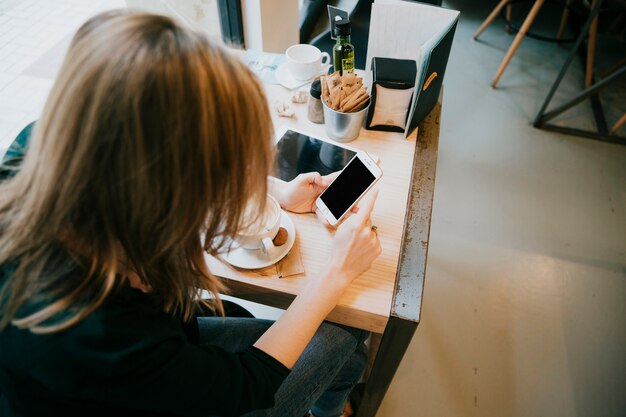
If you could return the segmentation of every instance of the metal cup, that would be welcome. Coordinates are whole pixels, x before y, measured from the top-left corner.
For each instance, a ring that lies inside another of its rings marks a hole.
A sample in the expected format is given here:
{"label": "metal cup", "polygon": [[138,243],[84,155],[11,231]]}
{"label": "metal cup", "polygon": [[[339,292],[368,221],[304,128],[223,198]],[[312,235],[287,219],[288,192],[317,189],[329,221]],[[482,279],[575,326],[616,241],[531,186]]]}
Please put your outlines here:
{"label": "metal cup", "polygon": [[327,106],[323,99],[322,101],[323,105],[325,129],[328,136],[332,139],[339,142],[348,142],[356,139],[359,135],[361,127],[363,126],[371,103],[371,98],[366,107],[357,112],[350,113],[338,112]]}

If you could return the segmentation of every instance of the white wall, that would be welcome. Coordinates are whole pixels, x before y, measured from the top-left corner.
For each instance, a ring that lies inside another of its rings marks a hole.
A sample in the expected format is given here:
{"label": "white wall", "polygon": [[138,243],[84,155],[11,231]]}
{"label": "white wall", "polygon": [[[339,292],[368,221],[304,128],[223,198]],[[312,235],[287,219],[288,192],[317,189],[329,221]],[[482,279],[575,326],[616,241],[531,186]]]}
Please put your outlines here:
{"label": "white wall", "polygon": [[[245,48],[250,49],[262,50],[268,52],[282,53],[291,45],[298,43],[299,39],[299,2],[295,0],[241,0],[244,29]],[[221,39],[221,35],[218,8],[216,0],[126,0],[128,7],[167,15],[174,17],[195,29],[202,31],[213,38]]]}
{"label": "white wall", "polygon": [[267,52],[282,53],[290,46],[299,42],[299,6],[297,0],[242,0],[242,12],[244,23],[244,35],[246,48],[260,50]]}

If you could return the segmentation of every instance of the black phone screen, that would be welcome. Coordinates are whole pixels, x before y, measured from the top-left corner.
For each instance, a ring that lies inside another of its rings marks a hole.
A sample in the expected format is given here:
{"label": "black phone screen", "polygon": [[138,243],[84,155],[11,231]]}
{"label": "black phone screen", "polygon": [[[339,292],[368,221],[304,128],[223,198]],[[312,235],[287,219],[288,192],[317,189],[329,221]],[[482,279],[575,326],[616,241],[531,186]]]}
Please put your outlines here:
{"label": "black phone screen", "polygon": [[320,198],[336,219],[339,219],[373,182],[377,179],[358,157],[354,157],[335,180],[323,193]]}

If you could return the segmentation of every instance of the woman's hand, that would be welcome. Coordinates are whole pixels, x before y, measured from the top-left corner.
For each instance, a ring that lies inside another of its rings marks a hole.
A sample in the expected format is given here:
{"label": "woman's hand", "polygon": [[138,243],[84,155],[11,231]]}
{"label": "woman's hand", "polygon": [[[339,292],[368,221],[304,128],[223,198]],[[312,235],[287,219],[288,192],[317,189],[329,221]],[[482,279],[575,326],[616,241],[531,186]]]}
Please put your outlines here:
{"label": "woman's hand", "polygon": [[322,193],[340,172],[336,172],[325,176],[322,176],[316,172],[300,174],[291,181],[286,183],[276,179],[271,178],[270,188],[270,192],[278,201],[283,209],[296,213],[311,213],[316,211],[315,200]]}
{"label": "woman's hand", "polygon": [[381,245],[376,231],[372,229],[371,215],[378,195],[378,190],[373,190],[361,200],[358,211],[346,219],[338,228],[334,238],[329,267],[330,275],[336,275],[335,279],[339,278],[345,280],[347,284],[370,267],[372,263],[381,253]]}
{"label": "woman's hand", "polygon": [[360,204],[360,209],[341,224],[336,232],[329,266],[315,279],[308,280],[307,284],[280,318],[262,335],[254,345],[291,369],[323,321],[336,306],[351,281],[370,267],[371,263],[379,256],[381,249],[377,234],[372,228],[370,217],[378,192],[375,190],[364,197]]}

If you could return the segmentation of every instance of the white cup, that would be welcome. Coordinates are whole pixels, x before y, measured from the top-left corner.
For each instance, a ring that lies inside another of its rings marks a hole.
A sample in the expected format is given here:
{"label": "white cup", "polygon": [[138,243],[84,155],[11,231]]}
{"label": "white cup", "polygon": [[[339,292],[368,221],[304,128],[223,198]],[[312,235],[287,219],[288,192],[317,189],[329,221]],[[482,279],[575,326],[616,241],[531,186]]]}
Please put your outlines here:
{"label": "white cup", "polygon": [[306,44],[297,44],[290,47],[286,50],[287,65],[290,72],[294,79],[303,81],[308,80],[320,74],[324,68],[329,66],[330,62],[330,57],[328,53],[322,52],[315,46]]}
{"label": "white cup", "polygon": [[[280,228],[281,210],[280,205],[274,197],[267,195],[267,200],[265,210],[263,214],[257,216],[257,210],[251,206],[244,214],[244,223],[247,227],[237,233],[233,240],[241,247],[248,250],[261,250],[264,255],[268,255],[275,247],[272,241],[277,234]],[[248,218],[256,220],[250,224]]]}

